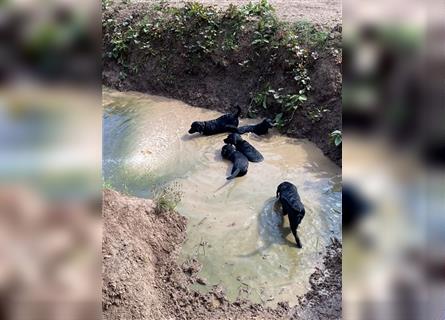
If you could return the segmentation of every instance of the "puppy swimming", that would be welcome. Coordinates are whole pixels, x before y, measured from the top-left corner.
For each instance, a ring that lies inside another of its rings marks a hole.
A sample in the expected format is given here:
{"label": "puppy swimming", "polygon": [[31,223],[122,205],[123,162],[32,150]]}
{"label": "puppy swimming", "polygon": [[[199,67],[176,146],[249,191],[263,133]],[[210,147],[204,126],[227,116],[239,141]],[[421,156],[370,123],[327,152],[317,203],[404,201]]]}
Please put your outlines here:
{"label": "puppy swimming", "polygon": [[283,182],[278,186],[277,191],[277,197],[282,205],[283,211],[283,215],[288,215],[291,230],[295,238],[296,244],[298,248],[302,248],[301,242],[297,234],[297,229],[303,218],[305,214],[305,210],[298,193],[296,186],[289,182]]}
{"label": "puppy swimming", "polygon": [[231,144],[235,146],[237,151],[241,152],[242,153],[246,156],[249,161],[254,162],[260,162],[264,160],[264,158],[261,153],[254,148],[250,143],[242,139],[242,137],[237,133],[232,133],[228,135],[228,137],[223,141],[227,144]]}
{"label": "puppy swimming", "polygon": [[234,164],[231,171],[231,175],[226,179],[229,180],[236,178],[234,177],[239,177],[243,176],[247,173],[249,164],[248,160],[241,152],[237,151],[233,145],[227,144],[222,147],[221,154],[224,159],[230,160]]}
{"label": "puppy swimming", "polygon": [[275,126],[272,120],[270,119],[264,119],[262,122],[255,125],[250,125],[239,127],[236,131],[237,133],[242,134],[249,132],[253,132],[257,135],[264,135],[268,133],[268,129],[269,129]]}
{"label": "puppy swimming", "polygon": [[216,119],[207,121],[196,121],[191,124],[191,127],[187,133],[192,134],[198,132],[204,135],[212,135],[227,132],[232,132],[236,130],[238,126],[239,122],[239,116],[241,112],[241,108],[238,106],[236,106],[238,112],[234,113],[226,114]]}

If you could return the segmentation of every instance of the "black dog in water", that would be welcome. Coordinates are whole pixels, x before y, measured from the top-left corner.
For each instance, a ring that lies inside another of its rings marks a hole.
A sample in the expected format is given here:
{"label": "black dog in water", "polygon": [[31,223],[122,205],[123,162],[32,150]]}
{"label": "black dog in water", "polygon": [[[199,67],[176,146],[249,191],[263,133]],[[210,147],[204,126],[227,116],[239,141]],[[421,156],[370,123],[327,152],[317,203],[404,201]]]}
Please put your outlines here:
{"label": "black dog in water", "polygon": [[264,135],[268,133],[268,129],[274,127],[274,125],[271,119],[264,119],[261,123],[254,125],[250,125],[239,127],[236,131],[237,133],[242,134],[249,132],[253,132],[257,135]]}
{"label": "black dog in water", "polygon": [[229,144],[225,144],[221,150],[221,154],[224,159],[230,160],[233,164],[232,170],[231,171],[231,175],[226,179],[228,180],[235,179],[233,178],[243,176],[247,173],[248,169],[248,159],[240,152],[236,151],[235,147]]}
{"label": "black dog in water", "polygon": [[205,135],[212,135],[227,132],[232,132],[236,130],[239,123],[238,118],[241,112],[241,108],[238,106],[236,106],[238,112],[234,113],[226,114],[216,119],[207,121],[196,121],[192,123],[191,127],[188,132],[188,133],[192,134],[196,132],[201,133]]}
{"label": "black dog in water", "polygon": [[302,248],[300,240],[297,234],[297,229],[303,218],[305,214],[305,210],[303,205],[298,194],[296,186],[289,182],[283,182],[278,186],[277,191],[277,197],[280,201],[282,205],[284,215],[288,215],[290,224],[290,227],[293,234],[298,248]]}
{"label": "black dog in water", "polygon": [[231,144],[235,146],[237,151],[241,152],[242,153],[246,156],[249,161],[254,162],[260,162],[264,160],[264,158],[250,143],[246,141],[241,138],[240,134],[236,133],[232,133],[228,135],[228,137],[223,141],[227,144]]}

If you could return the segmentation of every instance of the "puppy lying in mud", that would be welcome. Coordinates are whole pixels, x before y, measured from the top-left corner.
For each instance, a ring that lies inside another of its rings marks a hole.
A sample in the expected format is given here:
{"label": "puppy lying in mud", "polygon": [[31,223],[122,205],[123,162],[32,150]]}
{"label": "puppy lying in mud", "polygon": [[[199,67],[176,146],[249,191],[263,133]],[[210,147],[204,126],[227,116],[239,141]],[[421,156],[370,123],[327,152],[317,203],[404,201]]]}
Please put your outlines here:
{"label": "puppy lying in mud", "polygon": [[237,129],[239,122],[239,116],[241,112],[241,108],[238,106],[236,106],[238,112],[234,113],[226,114],[216,119],[207,121],[196,121],[191,124],[191,127],[187,133],[192,134],[198,132],[204,135],[212,135],[227,132],[232,132]]}
{"label": "puppy lying in mud", "polygon": [[237,128],[236,132],[240,134],[243,134],[249,132],[255,133],[257,135],[263,135],[267,134],[269,129],[273,127],[274,127],[274,125],[271,119],[264,119],[262,122],[255,125],[250,125],[244,126]]}
{"label": "puppy lying in mud", "polygon": [[239,177],[243,176],[247,173],[248,169],[248,164],[249,166],[248,160],[241,152],[237,151],[233,145],[227,144],[222,147],[221,154],[224,159],[230,160],[234,164],[231,171],[231,175],[226,179],[229,180],[236,178],[234,177]]}
{"label": "puppy lying in mud", "polygon": [[237,151],[238,151],[245,155],[249,161],[254,162],[260,162],[264,160],[264,158],[261,153],[254,148],[250,143],[242,139],[242,137],[237,133],[232,133],[228,135],[228,137],[223,141],[227,144],[231,144],[235,146]]}
{"label": "puppy lying in mud", "polygon": [[278,186],[277,191],[277,197],[281,201],[283,211],[283,215],[288,215],[291,230],[295,238],[296,244],[298,248],[302,248],[300,240],[297,234],[297,229],[303,218],[305,214],[305,210],[303,205],[300,199],[296,186],[289,182],[283,182]]}

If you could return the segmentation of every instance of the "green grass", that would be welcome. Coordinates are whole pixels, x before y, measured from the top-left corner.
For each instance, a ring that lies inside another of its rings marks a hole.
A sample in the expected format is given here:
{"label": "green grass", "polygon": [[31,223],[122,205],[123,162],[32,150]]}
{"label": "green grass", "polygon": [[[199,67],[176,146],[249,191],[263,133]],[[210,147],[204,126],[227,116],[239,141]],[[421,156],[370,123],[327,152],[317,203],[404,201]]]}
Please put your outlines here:
{"label": "green grass", "polygon": [[159,213],[175,210],[177,206],[181,200],[183,194],[181,190],[181,186],[177,183],[173,183],[164,187],[155,189],[153,195],[154,201],[156,205],[156,212]]}

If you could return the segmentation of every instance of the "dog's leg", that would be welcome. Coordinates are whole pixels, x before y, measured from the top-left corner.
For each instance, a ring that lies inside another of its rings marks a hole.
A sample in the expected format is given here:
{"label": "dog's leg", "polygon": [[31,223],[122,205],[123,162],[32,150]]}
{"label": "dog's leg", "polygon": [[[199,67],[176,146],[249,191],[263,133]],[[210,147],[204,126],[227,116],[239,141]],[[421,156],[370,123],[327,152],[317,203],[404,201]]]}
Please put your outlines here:
{"label": "dog's leg", "polygon": [[295,239],[297,248],[302,248],[301,242],[297,234],[297,230],[298,224],[295,223],[295,221],[292,221],[294,220],[290,218],[290,215],[289,217],[290,227]]}
{"label": "dog's leg", "polygon": [[225,178],[228,180],[231,180],[237,177],[240,172],[240,169],[238,168],[236,168],[229,177]]}

